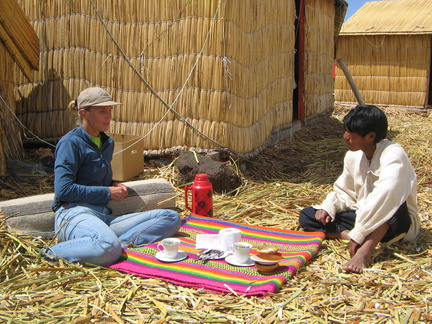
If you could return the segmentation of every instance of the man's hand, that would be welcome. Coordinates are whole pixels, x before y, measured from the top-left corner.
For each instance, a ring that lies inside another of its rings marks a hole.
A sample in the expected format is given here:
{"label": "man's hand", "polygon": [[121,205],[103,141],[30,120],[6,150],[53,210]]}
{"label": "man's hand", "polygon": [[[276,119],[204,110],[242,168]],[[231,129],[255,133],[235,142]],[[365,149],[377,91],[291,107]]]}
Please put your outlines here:
{"label": "man's hand", "polygon": [[128,196],[128,190],[126,186],[125,185],[118,182],[116,182],[112,184],[114,185],[109,187],[110,193],[110,199],[121,202],[122,201]]}
{"label": "man's hand", "polygon": [[331,220],[331,218],[329,214],[325,210],[321,209],[318,209],[315,214],[315,218],[316,220],[324,225],[328,224]]}

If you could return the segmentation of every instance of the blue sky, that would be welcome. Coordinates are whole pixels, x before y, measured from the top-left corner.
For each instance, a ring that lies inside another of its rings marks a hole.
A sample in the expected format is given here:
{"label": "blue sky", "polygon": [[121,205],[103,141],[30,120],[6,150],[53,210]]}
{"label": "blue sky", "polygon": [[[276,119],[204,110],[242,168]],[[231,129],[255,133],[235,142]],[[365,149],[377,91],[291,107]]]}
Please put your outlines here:
{"label": "blue sky", "polygon": [[379,0],[347,0],[348,4],[349,4],[347,12],[345,19],[345,21],[349,19],[355,12],[363,6],[363,4],[369,1],[381,1]]}

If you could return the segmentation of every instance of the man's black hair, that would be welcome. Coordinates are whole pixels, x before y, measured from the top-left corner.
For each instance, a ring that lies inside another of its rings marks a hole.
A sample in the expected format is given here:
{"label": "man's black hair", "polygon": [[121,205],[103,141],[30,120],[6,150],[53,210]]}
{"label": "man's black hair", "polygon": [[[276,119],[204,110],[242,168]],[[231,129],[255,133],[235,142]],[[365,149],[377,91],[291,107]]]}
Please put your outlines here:
{"label": "man's black hair", "polygon": [[343,122],[346,130],[352,133],[356,133],[363,137],[372,132],[376,133],[375,143],[376,143],[386,138],[387,134],[388,123],[387,118],[383,111],[377,107],[373,105],[358,105],[353,109],[344,117]]}

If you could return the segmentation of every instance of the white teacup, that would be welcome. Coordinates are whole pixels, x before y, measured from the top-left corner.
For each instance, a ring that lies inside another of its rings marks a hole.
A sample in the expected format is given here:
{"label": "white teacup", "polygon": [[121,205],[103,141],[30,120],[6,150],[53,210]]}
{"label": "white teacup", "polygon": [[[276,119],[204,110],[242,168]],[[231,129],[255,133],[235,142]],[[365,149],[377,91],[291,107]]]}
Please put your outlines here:
{"label": "white teacup", "polygon": [[178,255],[179,249],[180,240],[177,238],[165,238],[157,246],[157,249],[163,253],[166,258],[173,259]]}
{"label": "white teacup", "polygon": [[252,244],[244,242],[236,242],[231,246],[231,250],[233,254],[234,259],[239,263],[246,263],[249,259],[250,255],[250,251],[252,247]]}

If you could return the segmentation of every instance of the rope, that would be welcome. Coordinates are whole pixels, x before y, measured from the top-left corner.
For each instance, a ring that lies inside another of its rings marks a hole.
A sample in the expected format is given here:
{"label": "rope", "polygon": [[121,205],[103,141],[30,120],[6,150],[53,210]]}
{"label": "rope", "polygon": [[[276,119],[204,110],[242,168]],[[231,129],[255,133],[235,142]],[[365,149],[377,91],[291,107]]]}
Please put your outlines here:
{"label": "rope", "polygon": [[386,38],[386,35],[383,35],[382,38],[381,44],[377,45],[373,44],[368,38],[366,35],[363,35],[363,39],[364,37],[366,41],[372,46],[376,48],[378,48],[382,47]]}
{"label": "rope", "polygon": [[23,124],[16,115],[15,113],[10,107],[2,96],[0,94],[0,98],[3,103],[6,107],[11,113],[14,119],[16,120],[23,130],[23,135],[28,139],[29,139],[25,133],[25,131],[27,131],[35,138],[46,144],[47,144],[52,147],[56,147],[55,146],[48,142],[40,138],[35,134],[32,132],[24,125]]}
{"label": "rope", "polygon": [[123,151],[128,149],[135,144],[142,140],[151,133],[156,126],[164,119],[167,114],[171,111],[182,121],[188,126],[201,135],[215,144],[227,150],[233,154],[238,155],[238,153],[233,151],[227,147],[222,144],[211,138],[195,127],[189,122],[179,113],[173,108],[178,99],[183,92],[199,60],[202,56],[205,46],[208,40],[214,24],[217,15],[219,11],[222,0],[219,0],[219,2],[216,10],[211,24],[209,30],[206,35],[205,40],[202,47],[192,68],[181,89],[175,98],[172,104],[170,105],[162,98],[158,94],[143,76],[139,72],[132,63],[126,54],[109,29],[97,8],[94,3],[93,0],[89,0],[92,6],[104,27],[107,32],[126,61],[150,91],[154,95],[159,99],[168,110],[164,115],[147,134],[131,145],[123,150],[115,153],[117,154]]}
{"label": "rope", "polygon": [[[187,82],[189,81],[200,59],[203,55],[204,48],[207,43],[221,5],[222,0],[219,0],[218,6],[214,14],[209,30],[206,35],[203,45],[182,87],[171,105],[170,105],[162,98],[159,95],[154,89],[135,67],[105,23],[105,21],[102,17],[99,11],[92,0],[89,0],[103,26],[119,50],[123,57],[133,70],[136,73],[152,94],[156,96],[168,110],[166,112],[158,122],[143,136],[129,146],[120,151],[114,153],[114,155],[125,151],[149,135],[165,118],[170,111],[171,111],[182,121],[188,126],[205,138],[234,155],[239,156],[243,155],[232,150],[208,136],[188,122],[182,115],[172,107],[177,103],[178,99],[186,87]],[[27,139],[31,139],[26,135],[26,131],[32,135],[36,139],[54,148],[57,147],[56,146],[42,139],[27,128],[19,119],[14,112],[9,106],[2,96],[0,96],[1,100],[19,124],[23,130],[23,134]]]}
{"label": "rope", "polygon": [[[107,26],[99,11],[92,0],[89,0],[103,26],[128,64],[144,83],[151,93],[157,97],[163,104],[168,109],[159,121],[144,135],[139,139],[124,149],[113,154],[115,155],[127,150],[134,145],[148,136],[165,118],[171,110],[182,121],[201,135],[215,144],[229,151],[234,154],[239,155],[222,144],[211,138],[195,127],[173,108],[186,87],[187,82],[189,81],[200,59],[203,55],[204,48],[207,43],[221,5],[222,0],[220,0],[211,23],[209,30],[206,35],[203,45],[199,53],[197,53],[197,57],[182,87],[171,105],[170,105],[162,98],[159,95],[154,89],[135,67]],[[25,131],[29,132],[35,138],[44,143],[45,143],[54,148],[55,146],[39,137],[28,129],[18,118],[3,98],[2,96],[1,99],[5,105],[17,121],[22,128],[24,136],[28,139],[25,133]]]}

